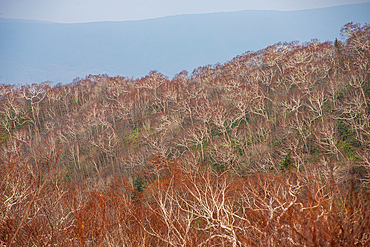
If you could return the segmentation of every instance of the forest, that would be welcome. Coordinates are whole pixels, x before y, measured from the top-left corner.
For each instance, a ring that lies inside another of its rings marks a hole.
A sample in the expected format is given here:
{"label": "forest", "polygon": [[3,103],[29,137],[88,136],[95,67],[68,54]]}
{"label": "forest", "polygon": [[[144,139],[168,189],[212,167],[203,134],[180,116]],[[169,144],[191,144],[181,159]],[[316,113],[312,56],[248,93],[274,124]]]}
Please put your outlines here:
{"label": "forest", "polygon": [[341,30],[341,39],[333,42],[321,42],[314,40],[302,44],[298,42],[278,43],[256,52],[247,52],[225,63],[199,67],[192,72],[182,71],[170,79],[156,70],[141,78],[110,77],[106,75],[89,75],[84,78],[76,78],[72,83],[54,85],[50,82],[28,85],[0,85],[0,246],[298,246],[370,246],[370,24],[347,23]]}

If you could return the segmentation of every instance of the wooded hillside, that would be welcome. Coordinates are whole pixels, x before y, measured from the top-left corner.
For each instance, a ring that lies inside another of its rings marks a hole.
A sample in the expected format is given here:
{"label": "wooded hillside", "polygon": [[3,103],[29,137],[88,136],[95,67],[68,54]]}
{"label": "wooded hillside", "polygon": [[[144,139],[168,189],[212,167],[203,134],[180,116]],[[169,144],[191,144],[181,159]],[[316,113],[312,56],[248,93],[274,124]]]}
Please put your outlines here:
{"label": "wooded hillside", "polygon": [[0,193],[0,244],[11,246],[209,246],[369,246],[370,239],[370,25],[348,23],[342,28],[343,41],[319,43],[316,39],[302,45],[296,42],[275,44],[257,52],[247,52],[226,63],[196,68],[190,75],[185,70],[171,79],[154,70],[141,79],[91,75],[67,85],[59,84],[53,87],[48,83],[18,86],[0,85]]}

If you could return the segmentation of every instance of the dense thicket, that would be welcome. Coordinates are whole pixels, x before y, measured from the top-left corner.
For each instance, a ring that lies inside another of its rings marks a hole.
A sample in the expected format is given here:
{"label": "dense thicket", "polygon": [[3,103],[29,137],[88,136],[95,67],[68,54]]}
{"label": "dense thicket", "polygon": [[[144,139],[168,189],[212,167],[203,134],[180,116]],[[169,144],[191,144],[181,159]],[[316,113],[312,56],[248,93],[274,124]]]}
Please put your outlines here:
{"label": "dense thicket", "polygon": [[170,80],[154,70],[146,77],[137,79],[91,75],[67,85],[46,83],[21,86],[1,85],[0,90],[0,167],[0,242],[5,245],[130,246],[364,246],[370,245],[370,26],[350,23],[341,30],[344,40],[321,43],[316,40],[303,44],[297,42],[276,44],[258,52],[248,52],[227,63],[197,68],[191,75],[183,71]]}

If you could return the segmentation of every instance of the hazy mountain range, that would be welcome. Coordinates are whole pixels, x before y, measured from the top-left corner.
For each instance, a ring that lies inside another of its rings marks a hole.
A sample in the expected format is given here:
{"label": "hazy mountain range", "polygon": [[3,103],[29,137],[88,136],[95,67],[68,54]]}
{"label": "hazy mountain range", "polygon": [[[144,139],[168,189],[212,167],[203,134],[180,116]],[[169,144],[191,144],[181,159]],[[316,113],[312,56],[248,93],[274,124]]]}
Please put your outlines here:
{"label": "hazy mountain range", "polygon": [[146,75],[151,70],[156,70],[170,77],[183,70],[191,72],[195,68],[209,64],[222,63],[249,50],[256,51],[278,42],[297,40],[303,42],[316,38],[322,41],[340,39],[340,30],[343,25],[351,21],[363,24],[370,21],[370,3],[325,8],[297,11],[244,11],[220,13],[173,16],[139,21],[101,22],[66,24],[36,21],[7,19],[0,19],[0,82],[10,84],[40,83],[49,80],[55,83],[61,82],[68,83],[77,77],[83,77],[88,74],[102,74],[140,77]]}

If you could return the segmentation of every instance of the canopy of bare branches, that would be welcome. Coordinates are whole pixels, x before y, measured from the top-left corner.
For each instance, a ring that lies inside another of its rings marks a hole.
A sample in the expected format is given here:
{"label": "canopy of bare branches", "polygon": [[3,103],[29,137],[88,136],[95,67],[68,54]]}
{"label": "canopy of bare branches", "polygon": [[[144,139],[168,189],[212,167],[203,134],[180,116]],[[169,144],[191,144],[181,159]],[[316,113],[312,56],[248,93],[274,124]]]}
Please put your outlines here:
{"label": "canopy of bare branches", "polygon": [[341,30],[343,41],[321,43],[316,40],[306,43],[279,43],[257,52],[247,52],[226,63],[196,68],[190,75],[185,70],[170,79],[155,70],[140,79],[91,75],[67,85],[46,83],[23,86],[0,85],[0,245],[9,246],[284,246],[370,246],[370,25],[348,23]]}

